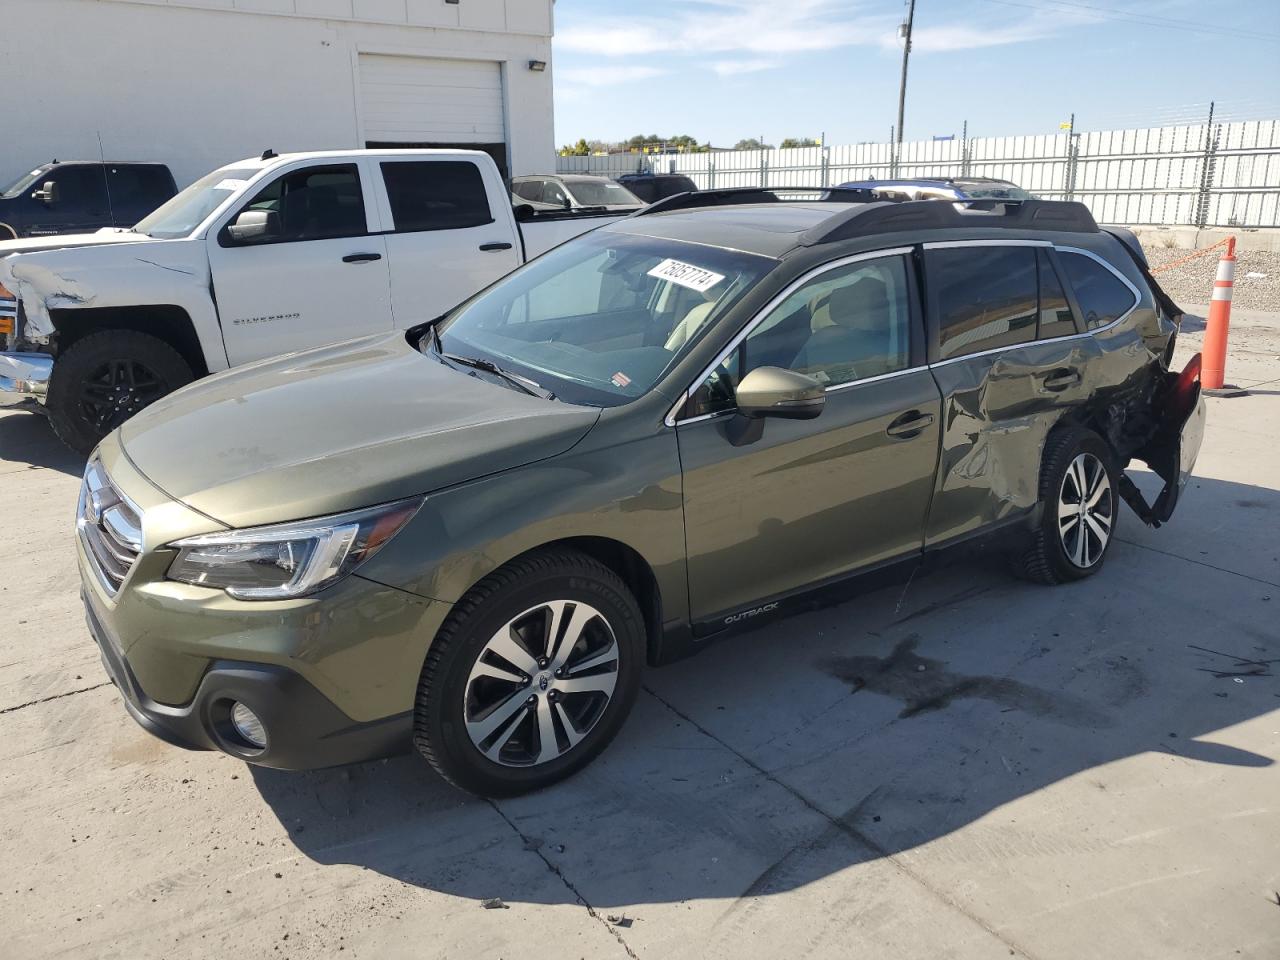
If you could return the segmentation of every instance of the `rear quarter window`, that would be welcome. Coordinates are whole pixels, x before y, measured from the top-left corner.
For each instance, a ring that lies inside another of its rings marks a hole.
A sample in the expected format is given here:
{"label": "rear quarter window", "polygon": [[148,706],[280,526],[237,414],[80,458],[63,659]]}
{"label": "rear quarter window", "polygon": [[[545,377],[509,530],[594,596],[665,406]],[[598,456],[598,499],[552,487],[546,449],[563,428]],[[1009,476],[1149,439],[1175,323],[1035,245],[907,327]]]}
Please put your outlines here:
{"label": "rear quarter window", "polygon": [[1096,329],[1114,322],[1136,305],[1137,299],[1133,291],[1109,269],[1091,257],[1078,253],[1059,251],[1059,258],[1076,298],[1088,329]]}

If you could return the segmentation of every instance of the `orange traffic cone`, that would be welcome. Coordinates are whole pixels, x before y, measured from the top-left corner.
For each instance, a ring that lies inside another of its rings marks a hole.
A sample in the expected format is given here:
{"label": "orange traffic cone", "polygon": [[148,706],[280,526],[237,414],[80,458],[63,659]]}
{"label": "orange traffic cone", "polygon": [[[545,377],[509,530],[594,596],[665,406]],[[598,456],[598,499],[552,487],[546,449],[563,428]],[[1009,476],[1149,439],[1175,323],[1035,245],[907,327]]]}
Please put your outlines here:
{"label": "orange traffic cone", "polygon": [[1207,391],[1224,391],[1225,365],[1234,274],[1236,262],[1234,237],[1229,237],[1226,251],[1220,259],[1212,294],[1203,347],[1202,387]]}

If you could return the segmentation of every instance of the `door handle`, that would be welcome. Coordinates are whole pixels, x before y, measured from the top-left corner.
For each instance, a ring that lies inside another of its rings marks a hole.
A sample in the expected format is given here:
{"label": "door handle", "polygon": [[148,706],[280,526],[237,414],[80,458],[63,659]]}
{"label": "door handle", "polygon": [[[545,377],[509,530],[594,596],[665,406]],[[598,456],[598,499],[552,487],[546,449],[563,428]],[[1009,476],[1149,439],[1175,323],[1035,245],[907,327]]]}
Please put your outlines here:
{"label": "door handle", "polygon": [[341,259],[345,263],[359,263],[376,261],[381,259],[382,255],[379,253],[371,253],[358,253],[346,255]]}
{"label": "door handle", "polygon": [[1075,369],[1056,369],[1044,375],[1044,385],[1047,390],[1058,392],[1065,390],[1081,381],[1081,374]]}
{"label": "door handle", "polygon": [[931,414],[923,414],[917,410],[912,410],[896,418],[886,429],[886,434],[892,437],[904,439],[910,439],[918,435],[927,427],[933,423],[935,417]]}
{"label": "door handle", "polygon": [[488,252],[508,250],[512,249],[513,244],[509,242],[490,242],[479,245],[479,250],[483,252]]}

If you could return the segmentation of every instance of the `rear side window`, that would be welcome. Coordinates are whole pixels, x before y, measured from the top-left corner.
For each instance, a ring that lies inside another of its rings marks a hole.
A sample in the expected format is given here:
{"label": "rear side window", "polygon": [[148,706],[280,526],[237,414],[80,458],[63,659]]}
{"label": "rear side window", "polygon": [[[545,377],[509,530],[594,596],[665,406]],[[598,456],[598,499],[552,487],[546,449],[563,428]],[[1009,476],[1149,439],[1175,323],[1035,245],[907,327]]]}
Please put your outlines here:
{"label": "rear side window", "polygon": [[1077,331],[1073,315],[1060,279],[1047,252],[1042,249],[1037,252],[1039,276],[1040,302],[1038,325],[1038,339],[1046,339],[1074,335]]}
{"label": "rear side window", "polygon": [[522,181],[514,184],[513,191],[516,195],[522,199],[536,201],[540,200],[542,187],[540,181]]}
{"label": "rear side window", "polygon": [[173,186],[166,169],[154,166],[121,166],[108,166],[107,171],[112,203],[117,204],[147,207],[149,209],[157,207],[173,195]]}
{"label": "rear side window", "polygon": [[969,246],[926,250],[926,272],[932,311],[937,327],[939,359],[947,359],[1032,341],[1036,337],[1038,308],[1036,247]]}
{"label": "rear side window", "polygon": [[1137,300],[1132,290],[1109,269],[1093,259],[1082,254],[1060,251],[1059,257],[1080,307],[1088,329],[1095,329],[1111,323],[1118,319],[1136,304]]}
{"label": "rear side window", "polygon": [[487,192],[480,172],[476,164],[465,161],[421,161],[417,162],[383,162],[381,166],[396,232],[411,232],[465,228],[485,225],[493,222]]}

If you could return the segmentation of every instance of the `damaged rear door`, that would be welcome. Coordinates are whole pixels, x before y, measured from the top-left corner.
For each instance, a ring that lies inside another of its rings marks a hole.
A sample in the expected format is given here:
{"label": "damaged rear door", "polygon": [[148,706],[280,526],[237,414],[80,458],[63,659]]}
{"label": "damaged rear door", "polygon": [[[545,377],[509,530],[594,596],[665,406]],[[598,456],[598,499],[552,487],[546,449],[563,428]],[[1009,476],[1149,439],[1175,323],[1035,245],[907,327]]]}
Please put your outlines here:
{"label": "damaged rear door", "polygon": [[1085,404],[1092,392],[1091,372],[1102,352],[1092,337],[1082,336],[1049,241],[979,240],[925,244],[923,256],[929,309],[930,367],[943,398],[943,433],[936,487],[926,533],[926,546],[942,544],[1021,517],[1039,502],[1040,460],[1046,436],[1068,409]]}

